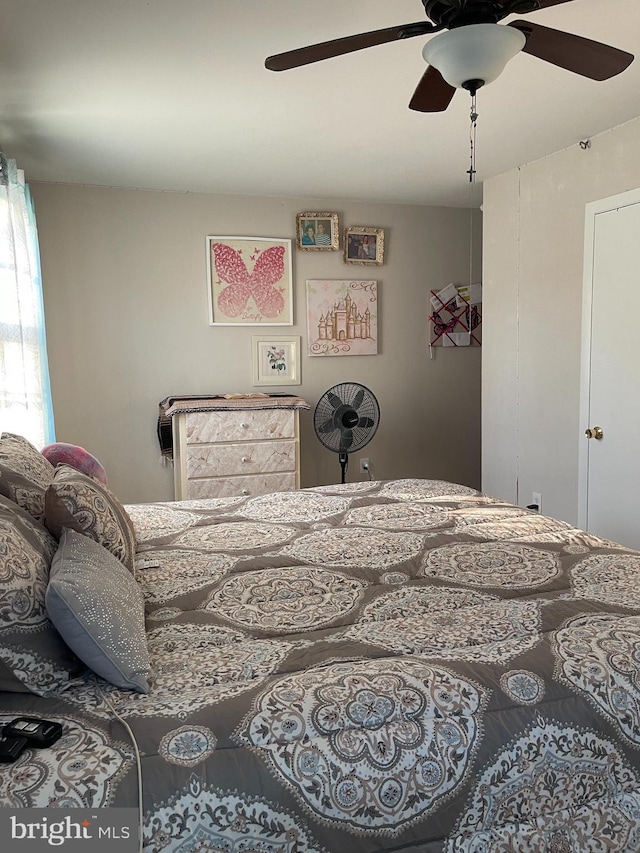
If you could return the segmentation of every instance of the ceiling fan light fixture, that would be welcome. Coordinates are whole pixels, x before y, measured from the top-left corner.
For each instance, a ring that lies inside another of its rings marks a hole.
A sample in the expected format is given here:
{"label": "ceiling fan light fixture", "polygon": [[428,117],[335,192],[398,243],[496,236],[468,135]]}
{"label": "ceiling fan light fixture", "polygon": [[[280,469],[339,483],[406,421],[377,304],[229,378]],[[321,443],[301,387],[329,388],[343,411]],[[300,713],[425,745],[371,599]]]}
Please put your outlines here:
{"label": "ceiling fan light fixture", "polygon": [[464,85],[472,80],[476,88],[491,83],[502,73],[508,61],[521,51],[526,43],[526,37],[521,31],[513,27],[496,24],[474,24],[460,27],[440,33],[425,44],[422,53],[426,62],[437,69],[447,83],[456,88],[469,88]]}

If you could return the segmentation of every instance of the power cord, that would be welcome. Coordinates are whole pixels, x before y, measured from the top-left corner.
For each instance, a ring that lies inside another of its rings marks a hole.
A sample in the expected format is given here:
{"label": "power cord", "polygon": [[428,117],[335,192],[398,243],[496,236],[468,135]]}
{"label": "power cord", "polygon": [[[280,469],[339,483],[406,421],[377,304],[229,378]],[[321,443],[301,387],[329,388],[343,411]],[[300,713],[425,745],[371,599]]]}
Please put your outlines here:
{"label": "power cord", "polygon": [[370,466],[368,462],[363,462],[362,465],[362,469],[367,473],[369,481],[372,481],[372,474],[370,468]]}
{"label": "power cord", "polygon": [[134,749],[138,784],[139,839],[139,853],[143,853],[144,841],[143,793],[141,760],[139,748],[133,732],[127,721],[118,712],[94,676],[94,683],[97,690],[105,703],[109,708],[115,717],[124,727],[128,734]]}

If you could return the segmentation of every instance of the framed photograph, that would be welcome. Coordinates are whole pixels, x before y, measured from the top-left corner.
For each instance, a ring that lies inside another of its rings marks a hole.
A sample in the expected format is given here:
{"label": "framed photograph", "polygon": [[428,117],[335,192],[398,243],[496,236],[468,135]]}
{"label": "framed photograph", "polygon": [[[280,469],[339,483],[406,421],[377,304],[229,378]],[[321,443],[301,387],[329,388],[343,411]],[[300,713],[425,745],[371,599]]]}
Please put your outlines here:
{"label": "framed photograph", "polygon": [[297,247],[303,251],[335,251],[339,249],[339,226],[337,213],[315,212],[304,212],[297,214],[296,219]]}
{"label": "framed photograph", "polygon": [[308,356],[376,355],[378,351],[378,290],[376,281],[328,280],[306,280],[308,347]]}
{"label": "framed photograph", "polygon": [[300,372],[300,336],[276,336],[272,337],[252,336],[253,360],[253,386],[276,385],[301,385]]}
{"label": "framed photograph", "polygon": [[374,228],[359,226],[345,227],[344,250],[344,262],[350,264],[373,265],[382,265],[384,256],[384,230],[380,228]]}
{"label": "framed photograph", "polygon": [[288,239],[237,236],[231,237],[206,236],[210,325],[293,325],[292,252],[292,241]]}

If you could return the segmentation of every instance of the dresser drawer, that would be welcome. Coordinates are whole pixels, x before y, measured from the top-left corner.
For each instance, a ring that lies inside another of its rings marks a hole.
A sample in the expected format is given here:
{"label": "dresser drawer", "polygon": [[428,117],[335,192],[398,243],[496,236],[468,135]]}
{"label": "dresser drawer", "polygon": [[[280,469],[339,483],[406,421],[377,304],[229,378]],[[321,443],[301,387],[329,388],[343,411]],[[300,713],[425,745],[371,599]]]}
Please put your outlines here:
{"label": "dresser drawer", "polygon": [[285,471],[296,471],[296,443],[292,440],[278,441],[252,442],[232,444],[188,445],[186,453],[187,478],[216,477],[234,475],[249,475]]}
{"label": "dresser drawer", "polygon": [[262,410],[241,410],[187,413],[185,417],[186,421],[186,441],[187,445],[223,442],[252,441],[269,439],[294,438],[296,434],[295,427],[295,411],[283,409],[264,409]]}
{"label": "dresser drawer", "polygon": [[299,415],[298,409],[279,407],[259,409],[232,408],[215,411],[193,411],[176,413],[173,422],[174,491],[176,500],[258,495],[273,491],[294,490],[300,488]]}
{"label": "dresser drawer", "polygon": [[296,489],[296,475],[294,471],[284,473],[264,474],[242,477],[221,477],[213,479],[202,478],[188,481],[186,499],[201,499],[227,497],[245,495],[250,497],[277,491],[292,491]]}

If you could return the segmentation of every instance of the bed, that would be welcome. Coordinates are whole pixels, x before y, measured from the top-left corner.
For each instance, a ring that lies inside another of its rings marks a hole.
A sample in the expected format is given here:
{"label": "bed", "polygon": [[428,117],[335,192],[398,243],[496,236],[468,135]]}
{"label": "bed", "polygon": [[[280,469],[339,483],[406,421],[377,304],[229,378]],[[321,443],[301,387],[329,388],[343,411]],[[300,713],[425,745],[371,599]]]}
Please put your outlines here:
{"label": "bed", "polygon": [[61,689],[0,693],[2,720],[29,713],[64,723],[64,737],[50,750],[28,750],[13,764],[0,767],[0,805],[16,807],[73,807],[136,806],[139,794],[134,739],[140,756],[145,851],[270,851],[278,853],[513,851],[640,851],[640,555],[570,526],[454,483],[405,479],[333,485],[254,497],[125,506],[136,537],[131,574],[143,595],[150,674],[148,692],[118,687],[85,668],[71,673]]}

